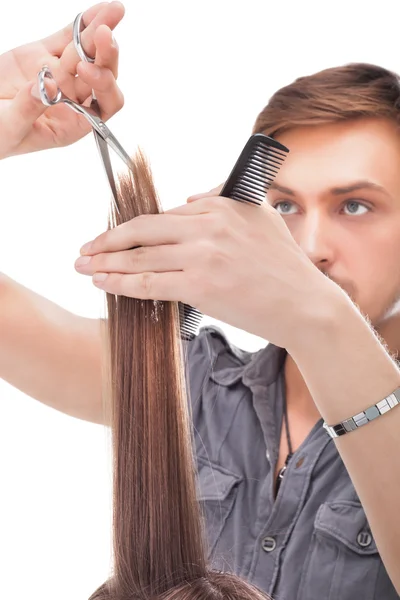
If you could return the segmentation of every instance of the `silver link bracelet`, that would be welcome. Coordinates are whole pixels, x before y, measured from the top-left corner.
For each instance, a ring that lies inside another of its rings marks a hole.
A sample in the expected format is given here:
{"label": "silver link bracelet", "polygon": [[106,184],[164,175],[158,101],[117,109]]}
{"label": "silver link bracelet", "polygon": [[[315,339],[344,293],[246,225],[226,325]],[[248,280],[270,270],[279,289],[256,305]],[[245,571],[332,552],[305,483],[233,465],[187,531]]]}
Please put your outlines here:
{"label": "silver link bracelet", "polygon": [[400,404],[400,386],[396,390],[384,399],[367,409],[335,425],[330,426],[325,423],[323,425],[324,428],[333,439],[355,430],[393,409],[396,405]]}

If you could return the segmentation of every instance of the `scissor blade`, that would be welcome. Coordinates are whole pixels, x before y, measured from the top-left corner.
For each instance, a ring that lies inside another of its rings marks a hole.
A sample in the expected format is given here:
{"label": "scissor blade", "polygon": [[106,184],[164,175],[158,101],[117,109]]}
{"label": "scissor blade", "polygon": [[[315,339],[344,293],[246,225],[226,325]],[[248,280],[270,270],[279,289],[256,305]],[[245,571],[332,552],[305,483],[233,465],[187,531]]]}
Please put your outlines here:
{"label": "scissor blade", "polygon": [[132,161],[130,157],[112,133],[111,133],[109,129],[107,135],[105,136],[105,140],[110,146],[125,163],[132,171],[134,166]]}
{"label": "scissor blade", "polygon": [[94,129],[93,132],[103,164],[112,192],[116,205],[118,200],[117,191],[113,174],[109,150],[107,143],[101,135]]}

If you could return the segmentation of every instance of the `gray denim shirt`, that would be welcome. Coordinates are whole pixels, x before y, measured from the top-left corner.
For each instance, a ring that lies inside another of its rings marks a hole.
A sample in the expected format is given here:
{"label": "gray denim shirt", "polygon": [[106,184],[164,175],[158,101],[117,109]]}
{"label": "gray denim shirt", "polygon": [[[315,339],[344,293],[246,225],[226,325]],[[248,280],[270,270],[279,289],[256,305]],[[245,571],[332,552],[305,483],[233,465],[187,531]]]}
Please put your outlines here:
{"label": "gray denim shirt", "polygon": [[291,459],[276,499],[273,493],[275,465],[277,461],[283,413],[283,364],[286,354],[285,350],[271,344],[254,353],[241,350],[231,344],[219,328],[207,326],[201,329],[197,337],[187,344],[187,364],[197,458],[200,501],[204,511],[212,564],[216,569],[231,570],[260,587],[276,600],[394,600],[399,598],[381,560],[360,501],[333,441],[322,427],[322,419],[317,423]]}

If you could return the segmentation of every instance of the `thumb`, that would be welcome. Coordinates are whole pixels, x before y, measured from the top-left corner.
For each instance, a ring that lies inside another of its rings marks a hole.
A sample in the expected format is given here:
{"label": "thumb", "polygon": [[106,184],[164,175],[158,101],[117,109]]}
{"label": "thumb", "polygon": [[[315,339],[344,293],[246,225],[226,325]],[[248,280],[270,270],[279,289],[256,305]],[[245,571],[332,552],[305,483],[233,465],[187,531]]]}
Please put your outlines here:
{"label": "thumb", "polygon": [[[13,99],[9,101],[8,105],[0,114],[0,130],[2,134],[2,140],[0,143],[0,155],[6,156],[16,149],[22,140],[27,136],[36,120],[45,112],[48,107],[41,101],[36,81],[34,83],[29,82],[22,86]],[[52,97],[50,91],[46,85],[49,96]]]}
{"label": "thumb", "polygon": [[198,200],[202,198],[216,196],[218,196],[222,190],[224,183],[223,183],[218,186],[212,189],[208,192],[198,194],[190,196],[187,200],[187,203]]}

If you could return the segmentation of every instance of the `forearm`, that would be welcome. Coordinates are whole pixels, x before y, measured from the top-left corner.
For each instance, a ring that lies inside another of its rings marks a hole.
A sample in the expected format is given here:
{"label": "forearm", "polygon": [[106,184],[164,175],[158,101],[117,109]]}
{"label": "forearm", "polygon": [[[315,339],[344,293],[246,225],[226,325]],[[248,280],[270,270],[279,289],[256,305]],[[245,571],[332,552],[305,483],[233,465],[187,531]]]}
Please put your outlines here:
{"label": "forearm", "polygon": [[[323,319],[317,318],[307,326],[307,331],[302,344],[298,343],[290,351],[324,420],[331,426],[358,413],[383,399],[400,386],[400,371],[371,328],[350,300],[340,290],[339,294],[333,293]],[[400,521],[399,517],[400,493],[400,405],[392,410],[357,430],[337,438],[335,442],[364,508],[383,561],[396,589],[400,593]],[[316,306],[316,315],[321,314]]]}
{"label": "forearm", "polygon": [[98,320],[84,318],[73,314],[0,273],[0,377],[26,394],[49,406],[75,417],[99,423],[104,423],[102,401],[102,368],[100,324]]}

